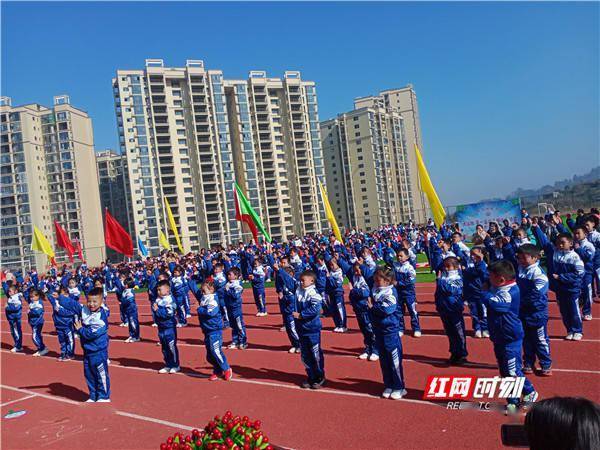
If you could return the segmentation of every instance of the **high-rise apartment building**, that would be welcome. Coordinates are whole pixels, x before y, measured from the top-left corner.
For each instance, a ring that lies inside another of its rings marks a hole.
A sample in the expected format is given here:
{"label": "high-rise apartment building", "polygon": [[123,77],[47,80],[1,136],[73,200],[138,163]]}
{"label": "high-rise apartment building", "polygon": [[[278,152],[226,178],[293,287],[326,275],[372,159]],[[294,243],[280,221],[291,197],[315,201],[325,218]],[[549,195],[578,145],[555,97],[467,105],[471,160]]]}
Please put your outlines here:
{"label": "high-rise apartment building", "polygon": [[[129,194],[128,178],[126,176],[126,160],[125,155],[122,155],[112,150],[105,150],[96,152],[96,160],[99,184],[100,199],[102,210],[108,209],[113,217],[130,233],[129,218],[130,204],[131,198]],[[114,261],[122,259],[122,255],[107,247],[106,248],[107,259]]]}
{"label": "high-rise apartment building", "polygon": [[403,133],[403,119],[401,115],[380,105],[373,105],[341,114],[336,118],[321,123],[321,133],[326,164],[327,183],[329,187],[328,195],[335,215],[340,224],[350,228],[373,229],[383,225],[404,222],[414,217],[414,207],[410,193],[410,183],[411,175],[407,162],[407,147]]}
{"label": "high-rise apartment building", "polygon": [[233,183],[237,181],[275,239],[285,239],[289,234],[319,231],[321,226],[317,193],[317,178],[324,175],[320,144],[315,83],[301,80],[299,72],[286,72],[284,79],[267,78],[264,72],[251,72],[249,80],[226,80],[220,70],[206,70],[202,61],[189,59],[183,68],[166,68],[162,60],[146,60],[145,70],[118,70],[113,83],[121,152],[125,156],[131,201],[129,221],[134,238],[139,237],[152,252],[159,252],[158,233],[167,229],[164,199],[168,200],[177,224],[185,251],[196,250],[204,246],[246,240],[250,235],[235,218]]}
{"label": "high-rise apartment building", "polygon": [[48,239],[55,250],[57,262],[68,261],[63,251],[56,247],[53,221],[58,221],[67,232],[71,240],[80,240],[84,256],[89,264],[99,264],[104,257],[104,241],[91,120],[87,113],[70,105],[69,96],[56,96],[52,108],[34,104],[12,107],[10,97],[2,97],[0,104],[0,134],[1,150],[0,154],[1,190],[1,267],[28,269],[34,267],[41,271],[48,265],[47,256],[30,250],[33,226],[37,226]]}
{"label": "high-rise apartment building", "polygon": [[411,217],[418,223],[424,223],[430,215],[429,210],[418,180],[418,172],[415,149],[415,143],[423,153],[423,146],[421,136],[421,128],[416,94],[411,84],[403,88],[386,90],[382,91],[379,95],[357,98],[354,103],[355,109],[374,106],[382,106],[387,109],[395,111],[401,115],[403,120],[403,134],[406,145],[405,146],[408,158],[408,170],[411,175],[409,179],[409,195],[412,201],[413,212]]}

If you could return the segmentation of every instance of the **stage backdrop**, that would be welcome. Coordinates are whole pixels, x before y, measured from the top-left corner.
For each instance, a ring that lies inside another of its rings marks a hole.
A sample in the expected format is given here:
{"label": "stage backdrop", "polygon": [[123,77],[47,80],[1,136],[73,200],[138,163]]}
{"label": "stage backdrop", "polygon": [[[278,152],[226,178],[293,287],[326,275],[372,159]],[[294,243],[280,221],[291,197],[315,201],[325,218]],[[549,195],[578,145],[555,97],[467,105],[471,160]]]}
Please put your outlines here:
{"label": "stage backdrop", "polygon": [[455,214],[456,221],[459,223],[464,235],[468,236],[469,239],[475,231],[476,225],[482,224],[486,232],[490,221],[497,221],[502,227],[502,220],[506,218],[511,222],[516,222],[520,223],[521,217],[519,199],[511,199],[509,200],[490,201],[457,206]]}

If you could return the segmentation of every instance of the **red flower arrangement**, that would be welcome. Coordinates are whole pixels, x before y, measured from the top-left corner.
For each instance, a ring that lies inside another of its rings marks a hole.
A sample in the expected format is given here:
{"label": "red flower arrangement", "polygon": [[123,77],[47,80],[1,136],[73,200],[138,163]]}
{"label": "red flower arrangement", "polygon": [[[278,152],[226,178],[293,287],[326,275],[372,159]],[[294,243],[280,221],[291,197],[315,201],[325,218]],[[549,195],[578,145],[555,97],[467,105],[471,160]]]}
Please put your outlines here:
{"label": "red flower arrangement", "polygon": [[269,439],[260,430],[261,422],[258,420],[252,421],[246,416],[242,417],[238,416],[234,417],[231,411],[227,411],[223,417],[215,416],[214,420],[210,421],[203,430],[193,429],[191,435],[184,436],[178,433],[172,436],[168,437],[167,441],[160,445],[160,450],[273,450],[273,446],[269,443]]}

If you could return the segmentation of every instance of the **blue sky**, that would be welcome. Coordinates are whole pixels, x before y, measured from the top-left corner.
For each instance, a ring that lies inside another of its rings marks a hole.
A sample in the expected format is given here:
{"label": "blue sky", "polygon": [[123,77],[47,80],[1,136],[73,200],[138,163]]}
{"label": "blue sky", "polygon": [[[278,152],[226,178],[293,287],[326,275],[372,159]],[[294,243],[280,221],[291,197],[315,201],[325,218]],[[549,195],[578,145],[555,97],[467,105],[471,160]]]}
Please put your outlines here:
{"label": "blue sky", "polygon": [[130,3],[2,3],[2,94],[13,97],[13,105],[34,102],[50,104],[54,95],[69,93],[72,104],[91,113],[97,149],[118,147],[110,79],[117,69],[142,69],[146,58],[163,58],[168,66],[183,66],[186,59],[203,59],[208,68],[221,69],[228,78],[245,78],[249,70],[264,70],[277,77],[287,70],[302,70],[304,78],[317,81],[321,120],[350,109],[354,98],[413,83],[419,100],[426,163],[443,202],[452,205],[507,194],[518,187],[533,188],[584,172],[600,163],[599,133],[599,3]]}

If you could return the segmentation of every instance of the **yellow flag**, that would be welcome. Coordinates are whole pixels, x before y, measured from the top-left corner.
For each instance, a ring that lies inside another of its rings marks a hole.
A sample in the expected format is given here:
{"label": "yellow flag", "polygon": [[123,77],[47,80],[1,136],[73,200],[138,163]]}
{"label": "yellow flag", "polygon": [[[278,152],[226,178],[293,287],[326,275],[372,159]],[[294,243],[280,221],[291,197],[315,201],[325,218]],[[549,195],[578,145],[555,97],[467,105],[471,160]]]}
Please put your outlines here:
{"label": "yellow flag", "polygon": [[426,195],[431,209],[436,226],[440,227],[444,221],[446,216],[446,213],[442,204],[434,188],[418,147],[415,143],[415,151],[417,158],[417,162],[421,188]]}
{"label": "yellow flag", "polygon": [[184,252],[180,239],[177,229],[174,217],[171,210],[170,205],[166,197],[164,198],[165,202],[166,208],[169,224],[172,231],[175,237],[177,244],[178,248],[183,255]]}
{"label": "yellow flag", "polygon": [[37,251],[41,252],[45,254],[50,258],[54,258],[55,254],[48,240],[38,228],[34,224],[34,232],[32,237],[31,250]]}
{"label": "yellow flag", "polygon": [[162,247],[167,250],[171,250],[171,247],[167,238],[163,232],[161,231],[163,230],[159,230],[159,242]]}
{"label": "yellow flag", "polygon": [[341,243],[345,242],[343,240],[338,226],[330,204],[327,195],[325,188],[319,180],[319,185],[326,216],[330,224],[336,239]]}

